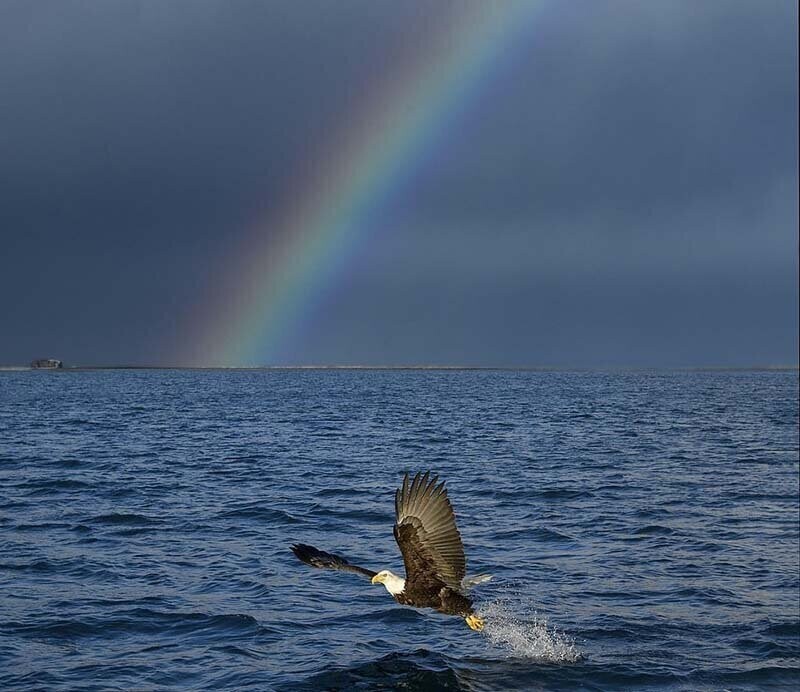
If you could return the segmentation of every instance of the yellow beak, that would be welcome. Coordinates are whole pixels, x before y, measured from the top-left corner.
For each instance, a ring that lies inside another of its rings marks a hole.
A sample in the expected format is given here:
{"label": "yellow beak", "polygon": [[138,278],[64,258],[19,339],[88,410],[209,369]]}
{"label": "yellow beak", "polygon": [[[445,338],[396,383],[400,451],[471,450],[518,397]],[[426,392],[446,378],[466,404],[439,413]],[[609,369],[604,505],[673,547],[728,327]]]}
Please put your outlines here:
{"label": "yellow beak", "polygon": [[374,585],[375,584],[383,583],[383,579],[382,579],[381,575],[377,574],[371,579],[371,583]]}

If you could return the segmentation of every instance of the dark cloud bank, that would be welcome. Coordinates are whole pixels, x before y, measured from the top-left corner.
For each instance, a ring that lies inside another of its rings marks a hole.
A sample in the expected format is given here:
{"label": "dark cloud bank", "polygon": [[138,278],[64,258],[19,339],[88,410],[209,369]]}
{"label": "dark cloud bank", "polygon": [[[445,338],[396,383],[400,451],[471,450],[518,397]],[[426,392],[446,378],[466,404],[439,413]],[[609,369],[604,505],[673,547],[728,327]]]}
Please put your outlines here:
{"label": "dark cloud bank", "polygon": [[[571,366],[732,366],[797,364],[798,331],[797,9],[793,2],[546,3],[522,43],[512,48],[416,171],[370,221],[369,237],[290,341],[277,362]],[[220,260],[238,247],[248,223],[281,204],[290,179],[296,178],[377,80],[388,77],[429,28],[454,9],[445,3],[33,2],[0,3],[0,292],[0,363],[24,362],[37,355],[53,355],[74,363],[164,363],[185,336],[186,317],[216,291]]]}

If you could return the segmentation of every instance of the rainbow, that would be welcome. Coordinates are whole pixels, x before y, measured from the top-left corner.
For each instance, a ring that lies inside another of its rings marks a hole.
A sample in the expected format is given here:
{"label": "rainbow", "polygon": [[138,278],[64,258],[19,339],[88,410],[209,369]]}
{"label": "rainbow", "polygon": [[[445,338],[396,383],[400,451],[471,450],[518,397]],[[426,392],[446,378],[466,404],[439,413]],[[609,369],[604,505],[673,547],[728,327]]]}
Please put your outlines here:
{"label": "rainbow", "polygon": [[544,4],[538,0],[480,0],[474,3],[454,5],[459,9],[396,78],[385,80],[365,104],[348,118],[350,126],[343,136],[334,139],[334,148],[313,165],[314,173],[294,189],[279,218],[255,224],[215,284],[216,304],[202,308],[192,339],[194,365],[230,367],[269,364],[306,316],[370,229],[366,218],[377,210],[405,176],[413,172],[427,158],[450,121],[468,105],[469,98],[490,75],[498,60],[519,40],[535,12]]}

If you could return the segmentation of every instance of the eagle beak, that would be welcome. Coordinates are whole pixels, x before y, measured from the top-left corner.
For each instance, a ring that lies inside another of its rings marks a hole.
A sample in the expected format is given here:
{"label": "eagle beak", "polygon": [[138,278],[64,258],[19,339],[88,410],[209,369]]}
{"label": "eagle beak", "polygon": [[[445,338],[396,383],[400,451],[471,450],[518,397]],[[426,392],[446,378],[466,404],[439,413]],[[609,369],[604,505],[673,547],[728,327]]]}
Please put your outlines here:
{"label": "eagle beak", "polygon": [[378,584],[383,582],[383,580],[379,574],[376,574],[371,580],[372,585]]}

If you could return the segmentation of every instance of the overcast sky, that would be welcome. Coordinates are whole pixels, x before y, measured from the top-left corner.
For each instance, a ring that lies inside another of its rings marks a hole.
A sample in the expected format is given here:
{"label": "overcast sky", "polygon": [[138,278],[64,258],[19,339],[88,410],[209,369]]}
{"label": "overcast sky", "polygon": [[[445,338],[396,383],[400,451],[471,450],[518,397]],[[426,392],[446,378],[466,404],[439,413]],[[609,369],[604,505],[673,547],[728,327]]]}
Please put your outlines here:
{"label": "overcast sky", "polygon": [[[545,2],[519,41],[495,66],[467,105],[446,122],[443,137],[373,219],[362,242],[273,361],[279,363],[445,364],[603,367],[797,365],[798,355],[797,5],[794,1]],[[298,170],[324,153],[330,136],[376,82],[387,78],[462,5],[444,2],[302,1],[271,2],[0,1],[0,364],[22,363],[44,355],[72,364],[171,364],[192,337],[189,321],[218,290],[219,268],[240,246],[253,221],[280,207]]]}

